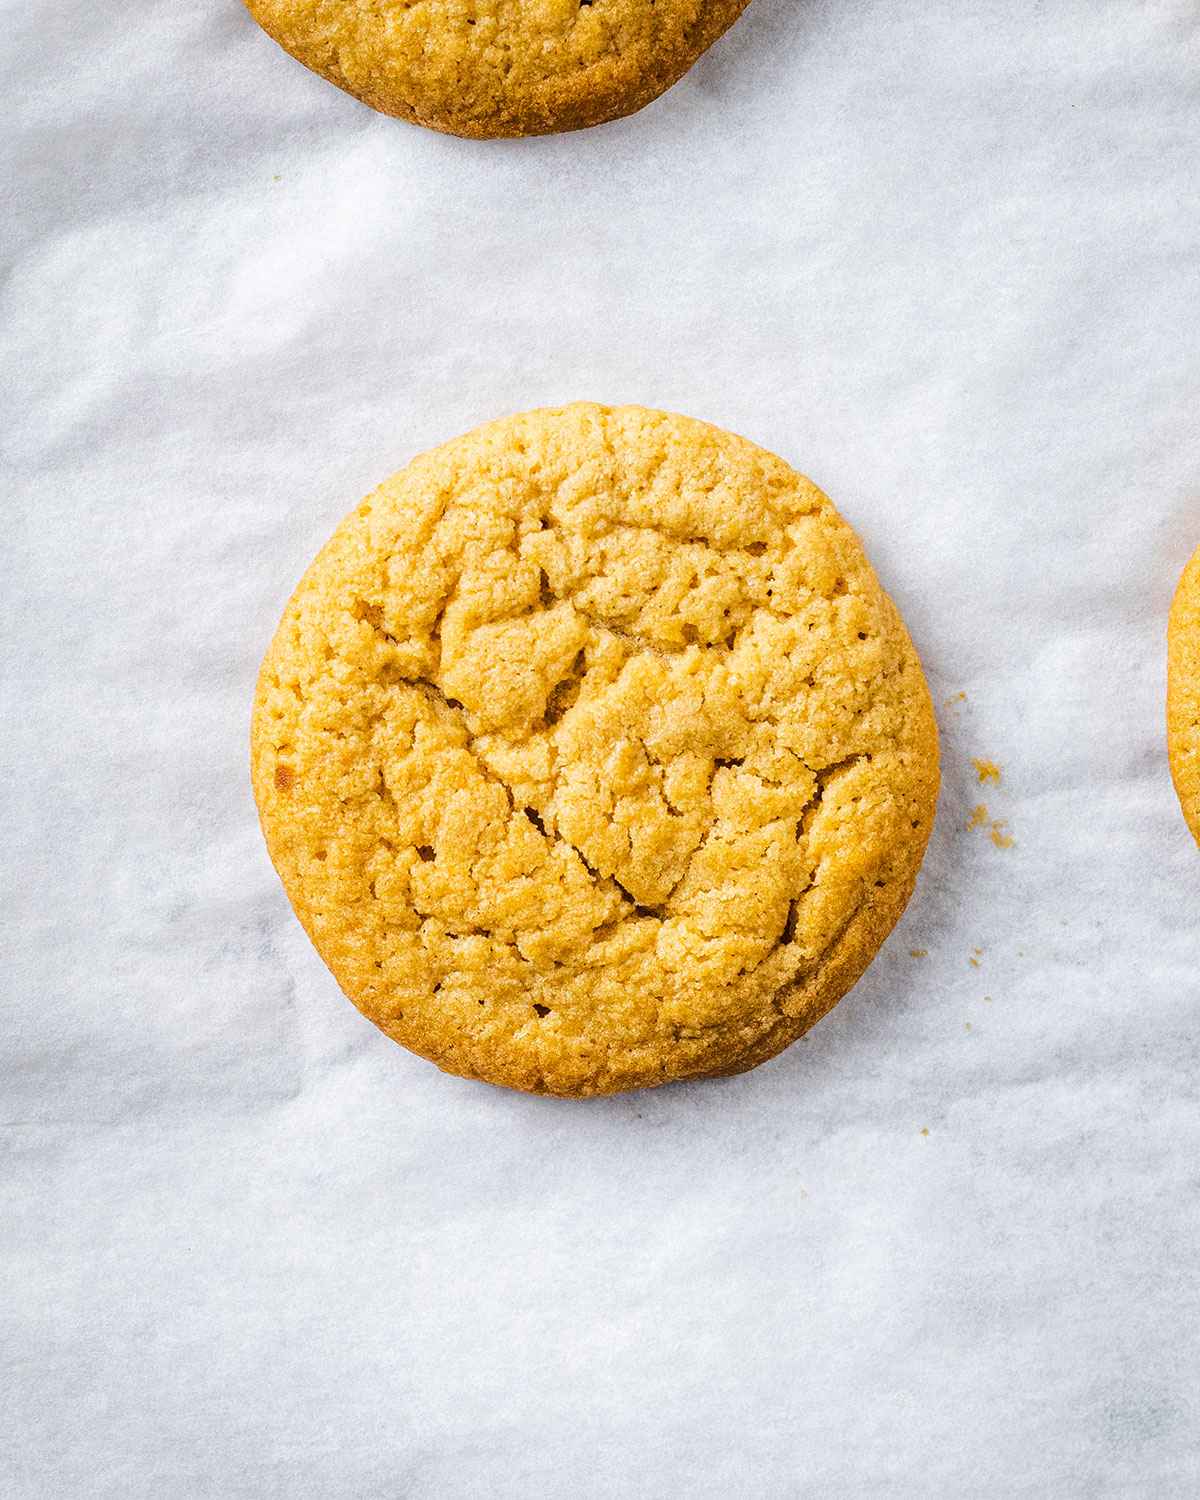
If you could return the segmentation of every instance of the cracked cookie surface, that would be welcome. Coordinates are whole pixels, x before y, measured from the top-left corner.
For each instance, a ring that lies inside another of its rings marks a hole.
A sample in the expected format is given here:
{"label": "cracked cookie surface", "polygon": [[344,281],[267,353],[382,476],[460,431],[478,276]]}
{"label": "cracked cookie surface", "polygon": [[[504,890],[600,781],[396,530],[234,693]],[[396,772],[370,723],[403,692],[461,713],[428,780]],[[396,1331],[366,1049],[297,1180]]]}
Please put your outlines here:
{"label": "cracked cookie surface", "polygon": [[248,9],[267,33],[300,62],[376,109],[435,129],[469,137],[523,136],[585,127],[635,112],[670,87],[735,20],[749,0],[245,0]]}
{"label": "cracked cookie surface", "polygon": [[857,979],[907,904],[932,824],[938,784],[936,729],[923,674],[907,633],[849,529],[823,494],[774,456],[718,428],[659,411],[579,405],[498,420],[420,457],[368,497],[340,526],[297,587],[261,668],[252,729],[252,779],[269,850],[300,920],[350,999],[392,1038],[455,1073],[534,1091],[581,1096],[741,1070],[773,1056],[823,1015]]}
{"label": "cracked cookie surface", "polygon": [[1168,754],[1172,777],[1187,824],[1195,839],[1200,843],[1200,549],[1196,550],[1183,571],[1173,600],[1168,625],[1168,685],[1167,708]]}

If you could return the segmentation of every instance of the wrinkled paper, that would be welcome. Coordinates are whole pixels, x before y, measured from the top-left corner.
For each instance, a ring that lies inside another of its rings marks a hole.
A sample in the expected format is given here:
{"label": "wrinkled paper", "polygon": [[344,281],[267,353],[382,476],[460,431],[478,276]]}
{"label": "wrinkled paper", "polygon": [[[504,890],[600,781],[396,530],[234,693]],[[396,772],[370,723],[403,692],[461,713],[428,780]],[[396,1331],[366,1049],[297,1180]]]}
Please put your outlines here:
{"label": "wrinkled paper", "polygon": [[[3,1426],[0,1491],[11,1497],[396,1497],[1183,1497],[1200,1493],[1200,1022],[1196,922],[1200,862],[1169,785],[1163,733],[1164,619],[1177,574],[1200,537],[1200,17],[1193,0],[760,0],[677,88],[633,118],[585,133],[521,142],[459,142],[375,115],[287,59],[232,0],[5,0],[3,57],[4,701]],[[344,1001],[292,916],[259,836],[246,767],[255,668],[296,578],[345,510],[413,454],[503,412],[579,398],[664,406],[743,432],[810,474],[853,522],[917,640],[938,706],[945,764],[939,819],[915,901],[861,984],[809,1037],[749,1076],[582,1104],[525,1097],[450,1078],[391,1044]]]}

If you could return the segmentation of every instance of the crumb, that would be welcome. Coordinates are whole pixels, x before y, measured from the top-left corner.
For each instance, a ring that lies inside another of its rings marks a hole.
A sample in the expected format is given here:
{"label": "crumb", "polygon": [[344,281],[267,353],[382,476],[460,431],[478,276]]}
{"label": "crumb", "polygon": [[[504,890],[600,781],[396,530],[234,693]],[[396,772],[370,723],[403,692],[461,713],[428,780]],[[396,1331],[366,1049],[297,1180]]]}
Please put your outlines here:
{"label": "crumb", "polygon": [[983,998],[983,1003],[992,1003],[992,997],[986,994]]}
{"label": "crumb", "polygon": [[967,696],[965,691],[961,691],[945,700],[944,707],[949,707],[957,703],[966,701]]}
{"label": "crumb", "polygon": [[984,951],[982,948],[975,948],[972,952],[972,956],[969,957],[968,961],[972,967],[977,968],[981,967],[980,961]]}
{"label": "crumb", "polygon": [[928,949],[923,949],[914,948],[910,950],[910,956],[913,958],[923,958],[928,956]]}
{"label": "crumb", "polygon": [[1007,826],[1006,820],[991,819],[986,805],[981,803],[974,807],[971,818],[966,825],[967,831],[979,828],[987,828],[992,842],[997,848],[1004,849],[1012,847],[1015,841],[1005,830]]}
{"label": "crumb", "polygon": [[983,826],[987,824],[989,820],[988,810],[985,804],[980,803],[974,807],[970,821],[966,825],[968,830]]}
{"label": "crumb", "polygon": [[989,781],[999,783],[1001,779],[1001,769],[998,764],[990,760],[973,759],[972,763],[977,773],[979,783],[983,784]]}
{"label": "crumb", "polygon": [[277,183],[281,181],[281,175],[277,174],[274,175],[272,180]]}
{"label": "crumb", "polygon": [[969,1033],[972,1031],[972,1026],[970,1022],[965,1022],[965,1031]]}
{"label": "crumb", "polygon": [[928,1137],[930,1133],[928,1127],[923,1127],[920,1132],[922,1137]]}

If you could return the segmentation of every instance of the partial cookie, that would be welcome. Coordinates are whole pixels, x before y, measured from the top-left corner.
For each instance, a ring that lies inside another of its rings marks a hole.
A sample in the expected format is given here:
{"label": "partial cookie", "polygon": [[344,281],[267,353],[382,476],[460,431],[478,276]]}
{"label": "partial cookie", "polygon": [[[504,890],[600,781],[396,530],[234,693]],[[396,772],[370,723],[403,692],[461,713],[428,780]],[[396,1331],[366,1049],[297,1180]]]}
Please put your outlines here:
{"label": "partial cookie", "polygon": [[637,111],[675,83],[738,16],[749,0],[372,0],[244,0],[255,19],[287,51],[311,69],[378,110],[439,130],[467,137],[527,136],[590,126]]}
{"label": "partial cookie", "polygon": [[1168,678],[1167,719],[1169,763],[1175,787],[1187,822],[1196,840],[1200,843],[1200,552],[1200,548],[1192,556],[1181,577],[1174,598],[1168,624]]}
{"label": "partial cookie", "polygon": [[392,1038],[452,1072],[541,1093],[591,1095],[746,1069],[780,1051],[830,1009],[860,975],[908,902],[932,824],[938,785],[937,729],[914,646],[849,528],[816,486],[750,442],[694,420],[643,409],[579,405],[498,420],[424,455],[384,484],[344,521],[298,585],[262,667],[252,729],[253,784],[270,853],[300,920],[349,998]]}

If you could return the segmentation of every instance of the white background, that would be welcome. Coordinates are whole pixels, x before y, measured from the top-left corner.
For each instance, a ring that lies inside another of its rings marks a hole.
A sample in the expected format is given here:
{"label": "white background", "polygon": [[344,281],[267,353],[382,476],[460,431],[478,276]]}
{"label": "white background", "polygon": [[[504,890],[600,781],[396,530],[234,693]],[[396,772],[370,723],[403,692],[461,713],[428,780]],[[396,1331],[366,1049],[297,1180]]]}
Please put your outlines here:
{"label": "white background", "polygon": [[[630,121],[526,143],[462,143],[376,116],[286,59],[232,0],[1,0],[3,100],[4,743],[4,1327],[0,1492],[11,1497],[351,1498],[1193,1496],[1200,1492],[1200,1022],[1196,922],[1200,863],[1169,786],[1163,741],[1164,621],[1175,578],[1200,535],[1200,10],[1189,0],[759,0],[681,85]],[[524,1097],[445,1077],[384,1039],[342,999],[291,915],[260,840],[246,775],[254,671],[294,580],[344,511],[414,453],[502,412],[578,398],[671,407],[747,434],[811,474],[855,525],[915,635],[940,709],[945,773],[939,819],[916,900],[864,981],[810,1037],[750,1076],[585,1104]],[[966,823],[980,800],[1016,839],[1006,850]],[[998,761],[1002,785],[978,787],[971,757]]]}

